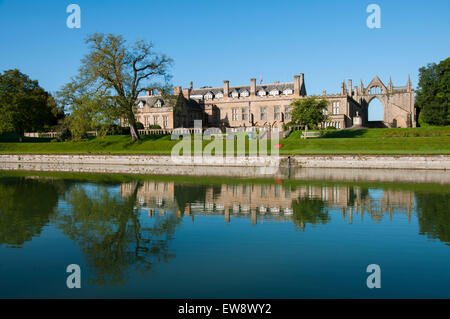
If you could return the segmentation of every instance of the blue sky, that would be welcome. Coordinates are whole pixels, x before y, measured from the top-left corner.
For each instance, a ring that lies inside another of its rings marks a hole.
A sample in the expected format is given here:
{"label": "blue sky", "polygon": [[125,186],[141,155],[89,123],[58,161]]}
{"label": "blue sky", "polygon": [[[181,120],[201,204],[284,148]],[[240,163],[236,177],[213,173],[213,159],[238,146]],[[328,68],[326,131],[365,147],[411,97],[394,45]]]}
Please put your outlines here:
{"label": "blue sky", "polygon": [[[361,78],[366,86],[377,73],[386,85],[391,75],[395,85],[405,85],[409,73],[415,88],[418,78],[418,68],[430,62],[439,62],[450,55],[450,0],[410,1],[402,0],[288,1],[215,1],[164,1],[112,0],[108,1],[78,0],[67,1],[55,0],[0,0],[0,70],[16,68],[38,80],[45,89],[54,92],[75,75],[82,57],[86,52],[84,41],[87,35],[96,32],[123,34],[128,41],[144,39],[153,41],[157,50],[171,56],[175,61],[172,71],[174,85],[188,86],[191,80],[196,88],[207,85],[221,86],[224,79],[230,80],[231,85],[248,84],[251,77],[263,78],[263,82],[292,81],[293,74],[304,73],[308,94],[320,94],[324,88],[329,93],[339,93],[340,82],[351,78],[357,86]],[[81,6],[81,29],[68,29],[66,8],[71,2]],[[381,29],[368,29],[366,8],[373,2],[381,7]]]}

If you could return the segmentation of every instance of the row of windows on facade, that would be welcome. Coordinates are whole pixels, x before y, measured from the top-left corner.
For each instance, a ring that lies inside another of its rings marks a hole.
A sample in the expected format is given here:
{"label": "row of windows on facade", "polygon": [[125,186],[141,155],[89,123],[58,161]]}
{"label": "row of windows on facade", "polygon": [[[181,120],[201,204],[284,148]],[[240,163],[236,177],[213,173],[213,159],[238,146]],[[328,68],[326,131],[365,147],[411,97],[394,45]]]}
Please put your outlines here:
{"label": "row of windows on facade", "polygon": [[325,122],[323,125],[324,128],[329,127],[334,127],[338,129],[342,128],[341,127],[341,122],[335,121],[337,122]]}
{"label": "row of windows on facade", "polygon": [[[152,116],[153,123],[150,122],[150,116],[145,116],[144,119],[144,123],[142,123],[146,126],[153,125],[159,125],[159,116]],[[163,127],[167,127],[168,125],[168,116],[164,116],[163,114],[162,119],[162,125]]]}
{"label": "row of windows on facade", "polygon": [[[232,119],[233,121],[237,121],[241,120],[245,121],[249,120],[248,113],[248,109],[246,108],[242,108],[240,114],[239,113],[239,109],[237,108],[233,108],[232,111]],[[274,120],[281,120],[281,114],[280,107],[276,106],[274,109],[273,116],[274,114]],[[260,120],[267,120],[267,107],[261,107],[260,110]],[[290,115],[290,108],[286,106],[284,114],[284,119],[286,120],[290,120],[291,116]]]}
{"label": "row of windows on facade", "polygon": [[[333,102],[332,107],[332,115],[336,115],[340,114],[339,108],[340,104],[339,102]],[[260,120],[267,120],[267,107],[261,107],[260,110]],[[281,116],[280,107],[276,106],[274,108],[274,120],[281,120]],[[239,119],[239,109],[233,107],[232,112],[232,120],[234,121],[238,121]],[[241,119],[244,120],[248,120],[248,109],[246,108],[242,108],[241,111]],[[290,108],[286,106],[285,111],[284,118],[285,120],[289,120],[291,119],[290,112]],[[325,115],[329,112],[325,110]]]}
{"label": "row of windows on facade", "polygon": [[[340,114],[340,102],[333,102],[332,105],[332,115],[336,115]],[[328,110],[324,110],[323,112],[326,116],[328,114]]]}
{"label": "row of windows on facade", "polygon": [[[200,95],[192,95],[193,98],[202,98],[205,100],[207,100],[215,98],[223,98],[224,96],[223,92],[218,92],[220,93],[214,94],[213,92],[209,92],[202,96]],[[265,96],[268,94],[272,96],[275,96],[280,95],[280,90],[275,88],[268,92],[266,90],[262,89],[259,90],[255,93],[259,96]],[[251,94],[248,90],[244,90],[241,92],[237,90],[233,90],[230,95],[232,98],[247,97]],[[287,88],[282,91],[282,94],[287,95],[291,95],[293,94],[293,90],[291,88]]]}
{"label": "row of windows on facade", "polygon": [[[340,197],[339,194],[341,190],[338,187],[334,186],[332,187],[321,187],[321,199],[326,200],[339,201]],[[239,197],[242,195],[248,195],[247,186],[242,186],[239,191],[238,186],[227,186],[227,191],[229,191],[229,187],[232,187],[232,193],[234,197]],[[307,196],[311,198],[319,195],[316,188],[315,190],[312,186],[307,186]],[[275,198],[279,198],[281,191],[282,187],[279,185],[275,185],[273,194]],[[270,194],[267,191],[267,187],[261,184],[260,189],[261,197],[265,197]],[[285,198],[291,198],[291,192],[290,188],[285,188]],[[253,186],[250,186],[251,190],[250,191],[251,193],[255,192]],[[332,195],[329,198],[329,193]]]}

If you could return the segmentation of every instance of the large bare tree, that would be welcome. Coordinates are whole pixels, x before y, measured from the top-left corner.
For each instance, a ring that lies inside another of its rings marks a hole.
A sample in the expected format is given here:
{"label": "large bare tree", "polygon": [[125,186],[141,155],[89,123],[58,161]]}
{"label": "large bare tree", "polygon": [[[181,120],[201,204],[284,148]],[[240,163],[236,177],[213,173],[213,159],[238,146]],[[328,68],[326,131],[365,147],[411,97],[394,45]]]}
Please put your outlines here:
{"label": "large bare tree", "polygon": [[82,59],[79,74],[74,80],[77,85],[91,92],[106,92],[113,100],[117,116],[127,121],[130,128],[131,137],[133,142],[140,140],[133,110],[136,104],[137,98],[143,91],[159,89],[163,93],[170,89],[169,82],[170,78],[169,69],[173,61],[165,55],[156,53],[151,42],[137,41],[132,45],[128,45],[122,36],[110,34],[107,35],[96,33],[87,38],[86,43],[89,47],[89,53]]}

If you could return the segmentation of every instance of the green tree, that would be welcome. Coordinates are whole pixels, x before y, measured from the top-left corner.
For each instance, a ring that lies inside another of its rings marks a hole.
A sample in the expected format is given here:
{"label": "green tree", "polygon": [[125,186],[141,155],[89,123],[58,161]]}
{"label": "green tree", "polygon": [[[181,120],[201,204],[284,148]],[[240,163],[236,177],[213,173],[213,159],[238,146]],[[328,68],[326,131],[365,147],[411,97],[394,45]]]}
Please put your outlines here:
{"label": "green tree", "polygon": [[39,131],[43,129],[47,126],[56,124],[58,118],[61,117],[61,113],[51,95],[39,86],[38,81],[32,80],[26,75],[21,73],[18,69],[4,71],[0,76],[0,133],[7,132],[15,132],[19,137],[20,142],[22,142],[25,131]]}
{"label": "green tree", "polygon": [[449,105],[450,95],[450,57],[437,64],[433,63],[419,69],[419,82],[416,94],[416,105],[419,110],[419,121],[432,125],[450,125],[450,119]]}
{"label": "green tree", "polygon": [[157,89],[164,93],[169,89],[168,80],[170,79],[169,70],[172,60],[165,55],[156,53],[151,42],[138,41],[132,46],[128,45],[122,36],[110,34],[106,35],[95,33],[87,38],[86,43],[89,47],[89,53],[82,59],[79,74],[72,81],[74,87],[91,96],[96,95],[100,92],[113,100],[112,104],[115,108],[115,114],[126,121],[130,127],[130,132],[133,142],[140,140],[137,129],[137,125],[133,110],[140,92]]}
{"label": "green tree", "polygon": [[325,122],[328,118],[326,111],[328,107],[328,103],[325,99],[321,98],[313,97],[306,97],[308,98],[298,99],[294,100],[291,104],[291,122],[288,124],[291,126],[303,126],[307,125],[312,128],[317,127],[319,123]]}
{"label": "green tree", "polygon": [[110,97],[107,92],[100,90],[95,92],[89,91],[83,86],[75,82],[71,82],[64,86],[58,93],[60,104],[64,106],[70,113],[66,118],[66,123],[70,130],[71,136],[77,139],[84,137],[87,131],[94,130],[98,130],[100,135],[105,135],[109,127],[113,126],[118,116],[114,98]]}

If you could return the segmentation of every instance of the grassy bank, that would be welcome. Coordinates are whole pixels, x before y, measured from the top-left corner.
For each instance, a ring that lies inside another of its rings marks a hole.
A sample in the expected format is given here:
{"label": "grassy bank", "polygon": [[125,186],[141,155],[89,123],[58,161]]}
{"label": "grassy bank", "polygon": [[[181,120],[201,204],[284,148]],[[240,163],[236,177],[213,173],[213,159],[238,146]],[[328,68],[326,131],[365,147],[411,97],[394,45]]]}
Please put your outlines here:
{"label": "grassy bank", "polygon": [[[450,154],[450,127],[429,127],[425,128],[395,129],[371,129],[328,131],[323,137],[305,140],[300,139],[301,132],[294,132],[285,139],[280,140],[280,154],[284,155],[317,154],[350,154],[399,155],[403,154],[416,155]],[[170,154],[173,147],[178,141],[171,141],[170,136],[142,136],[142,142],[132,144],[129,136],[110,136],[95,138],[83,141],[53,142],[47,139],[38,139],[28,138],[22,143],[16,142],[14,135],[0,137],[0,154],[158,154],[165,155]],[[204,146],[211,141],[203,141]]]}

